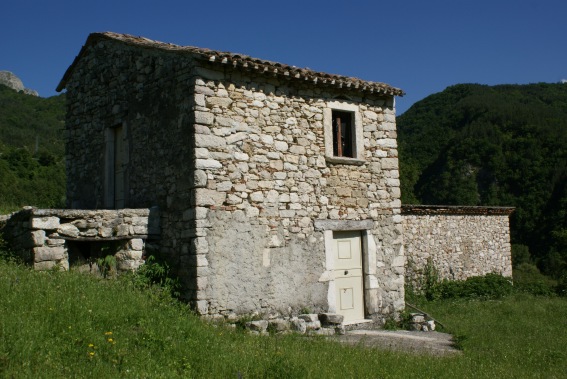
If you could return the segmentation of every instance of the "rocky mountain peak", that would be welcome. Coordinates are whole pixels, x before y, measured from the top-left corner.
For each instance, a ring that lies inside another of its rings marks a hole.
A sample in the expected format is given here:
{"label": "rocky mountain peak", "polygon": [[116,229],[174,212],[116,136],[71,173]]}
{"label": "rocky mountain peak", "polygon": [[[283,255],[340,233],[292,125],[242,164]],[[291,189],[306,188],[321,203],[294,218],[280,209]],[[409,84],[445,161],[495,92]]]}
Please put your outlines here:
{"label": "rocky mountain peak", "polygon": [[28,95],[39,96],[37,91],[25,88],[21,79],[11,72],[7,71],[0,71],[0,83],[19,92],[23,92]]}

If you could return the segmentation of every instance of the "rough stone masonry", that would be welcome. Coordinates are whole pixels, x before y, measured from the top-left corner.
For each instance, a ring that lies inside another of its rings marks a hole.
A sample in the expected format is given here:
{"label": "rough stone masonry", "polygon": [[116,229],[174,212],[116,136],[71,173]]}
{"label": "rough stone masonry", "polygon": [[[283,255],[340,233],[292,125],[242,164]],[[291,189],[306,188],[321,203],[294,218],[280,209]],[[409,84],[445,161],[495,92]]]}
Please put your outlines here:
{"label": "rough stone masonry", "polygon": [[[295,312],[308,307],[314,312],[334,312],[338,306],[332,252],[333,235],[341,231],[357,230],[363,253],[361,267],[348,272],[360,273],[360,288],[363,292],[362,319],[378,321],[403,309],[404,266],[394,102],[394,96],[404,92],[388,85],[305,70],[235,54],[172,45],[115,33],[94,33],[88,40],[58,87],[67,89],[66,133],[68,186],[67,199],[70,208],[89,209],[115,207],[116,183],[120,183],[125,208],[160,207],[160,251],[168,256],[184,284],[184,295],[201,314]],[[351,116],[354,153],[349,158],[333,155],[332,111],[346,112]],[[121,175],[115,175],[117,158]]]}

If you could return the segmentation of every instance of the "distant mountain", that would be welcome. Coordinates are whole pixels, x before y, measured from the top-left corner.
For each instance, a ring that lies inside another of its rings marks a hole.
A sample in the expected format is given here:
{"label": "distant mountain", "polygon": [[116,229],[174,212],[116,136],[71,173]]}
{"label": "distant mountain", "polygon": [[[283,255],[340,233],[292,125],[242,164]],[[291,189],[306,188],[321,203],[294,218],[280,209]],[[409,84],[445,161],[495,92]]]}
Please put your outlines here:
{"label": "distant mountain", "polygon": [[60,207],[64,205],[65,183],[64,160],[64,138],[65,94],[48,98],[31,96],[0,84],[0,213],[14,210],[25,205],[32,205],[40,207]]}
{"label": "distant mountain", "polygon": [[23,82],[16,75],[11,72],[7,71],[0,71],[0,83],[19,92],[22,92],[29,95],[35,96],[39,96],[37,91],[29,89],[24,87]]}
{"label": "distant mountain", "polygon": [[527,245],[532,256],[546,273],[558,276],[567,273],[567,84],[541,84],[492,86],[465,84],[452,86],[417,103],[397,119],[402,192],[402,202],[407,203],[517,206],[512,218],[512,243]]}

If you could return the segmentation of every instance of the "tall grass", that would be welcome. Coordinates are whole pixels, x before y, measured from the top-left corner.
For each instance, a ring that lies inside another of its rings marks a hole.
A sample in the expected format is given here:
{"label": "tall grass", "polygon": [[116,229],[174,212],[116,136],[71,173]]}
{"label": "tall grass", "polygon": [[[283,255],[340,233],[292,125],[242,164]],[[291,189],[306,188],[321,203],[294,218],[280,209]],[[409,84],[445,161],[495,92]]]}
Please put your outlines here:
{"label": "tall grass", "polygon": [[163,296],[148,296],[147,291],[139,291],[129,279],[105,280],[71,272],[36,272],[11,262],[0,260],[0,376],[19,378],[122,378],[239,378],[475,378],[564,377],[567,373],[566,328],[567,300],[558,298],[539,298],[528,295],[517,295],[497,301],[443,301],[418,304],[446,324],[459,338],[464,354],[452,357],[436,357],[345,346],[323,340],[295,336],[255,337],[223,327],[207,324],[192,314],[185,306]]}

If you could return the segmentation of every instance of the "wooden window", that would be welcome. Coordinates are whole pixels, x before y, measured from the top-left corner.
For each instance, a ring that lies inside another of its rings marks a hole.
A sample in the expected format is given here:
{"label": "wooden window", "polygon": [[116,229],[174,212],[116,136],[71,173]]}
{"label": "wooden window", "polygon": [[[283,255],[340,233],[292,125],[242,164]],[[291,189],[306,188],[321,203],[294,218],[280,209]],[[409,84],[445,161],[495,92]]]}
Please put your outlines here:
{"label": "wooden window", "polygon": [[332,122],[333,144],[333,155],[339,157],[344,157],[355,158],[355,135],[353,125],[353,113],[333,110],[332,113]]}
{"label": "wooden window", "polygon": [[358,104],[353,104],[342,101],[329,101],[323,111],[323,118],[325,149],[325,159],[327,163],[336,164],[361,165],[365,163],[364,154],[364,146],[362,120]]}

